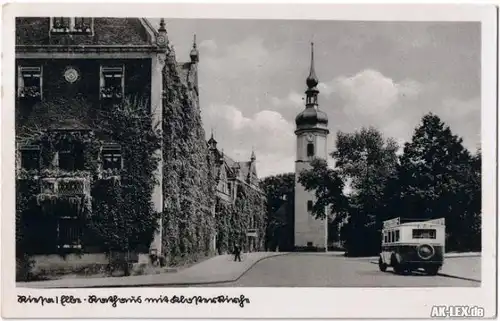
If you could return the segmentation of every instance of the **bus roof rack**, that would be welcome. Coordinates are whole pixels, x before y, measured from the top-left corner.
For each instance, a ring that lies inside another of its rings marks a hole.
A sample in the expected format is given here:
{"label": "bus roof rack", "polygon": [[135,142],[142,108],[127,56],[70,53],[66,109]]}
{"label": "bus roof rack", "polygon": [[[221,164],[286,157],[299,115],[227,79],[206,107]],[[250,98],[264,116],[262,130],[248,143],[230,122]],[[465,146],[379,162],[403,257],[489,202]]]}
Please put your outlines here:
{"label": "bus roof rack", "polygon": [[406,223],[418,223],[416,222],[424,223],[440,225],[445,225],[445,219],[443,218],[436,219],[422,218],[405,218],[397,217],[392,219],[384,221],[383,223],[383,227],[386,228],[399,225]]}

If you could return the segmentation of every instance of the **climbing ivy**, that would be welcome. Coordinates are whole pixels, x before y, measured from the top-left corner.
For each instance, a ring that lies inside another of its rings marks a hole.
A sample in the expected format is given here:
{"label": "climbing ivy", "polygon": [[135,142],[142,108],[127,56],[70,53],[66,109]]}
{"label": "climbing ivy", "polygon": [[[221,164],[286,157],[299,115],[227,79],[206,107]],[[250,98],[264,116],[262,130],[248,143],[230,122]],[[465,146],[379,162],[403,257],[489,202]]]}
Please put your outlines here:
{"label": "climbing ivy", "polygon": [[[214,179],[210,170],[212,165],[208,157],[208,150],[202,125],[197,95],[193,85],[195,81],[194,77],[188,75],[194,75],[195,66],[189,64],[179,67],[172,52],[163,71],[165,92],[163,102],[163,192],[164,198],[163,225],[163,253],[169,265],[177,265],[198,260],[213,253],[212,240],[215,230],[214,208],[215,192],[215,186]],[[180,71],[186,71],[187,75],[184,79]],[[182,70],[178,68],[187,68]]]}
{"label": "climbing ivy", "polygon": [[[99,243],[100,250],[109,252],[147,251],[157,225],[159,214],[155,212],[151,198],[152,192],[157,182],[154,175],[160,158],[154,153],[161,147],[160,129],[154,127],[148,102],[139,99],[125,101],[115,105],[111,111],[99,113],[99,122],[93,122],[92,130],[51,130],[29,125],[37,122],[26,121],[25,126],[19,129],[20,136],[18,141],[27,144],[38,145],[40,149],[41,166],[40,170],[18,170],[16,222],[18,257],[28,254],[30,246],[26,245],[27,239],[37,240],[36,236],[26,238],[27,233],[32,236],[34,231],[27,231],[26,220],[32,212],[55,213],[58,206],[68,203],[81,209],[82,225],[86,227],[83,234],[83,245]],[[44,192],[45,178],[56,178],[70,188],[75,179],[87,182],[91,188],[91,197],[75,197]],[[124,160],[122,170],[99,171],[101,146],[107,141],[111,141],[121,146],[122,156]],[[56,152],[63,147],[81,148],[83,163],[82,169],[75,171],[66,171],[55,168],[53,160]],[[50,119],[51,114],[45,112],[38,115],[42,123]],[[84,117],[75,121],[81,124],[89,119]],[[54,253],[50,249],[56,246],[49,246],[45,254]],[[53,218],[44,218],[49,223]],[[42,108],[47,112],[51,108]]]}
{"label": "climbing ivy", "polygon": [[[217,241],[216,245],[219,253],[224,253],[231,252],[235,244],[240,244],[245,250],[249,247],[247,235],[248,230],[253,228],[257,229],[256,250],[262,250],[264,242],[265,224],[265,205],[262,193],[254,188],[243,183],[240,183],[237,188],[236,198],[233,203],[227,203],[221,200],[217,201],[216,211]],[[251,221],[253,217],[254,223],[251,227]]]}

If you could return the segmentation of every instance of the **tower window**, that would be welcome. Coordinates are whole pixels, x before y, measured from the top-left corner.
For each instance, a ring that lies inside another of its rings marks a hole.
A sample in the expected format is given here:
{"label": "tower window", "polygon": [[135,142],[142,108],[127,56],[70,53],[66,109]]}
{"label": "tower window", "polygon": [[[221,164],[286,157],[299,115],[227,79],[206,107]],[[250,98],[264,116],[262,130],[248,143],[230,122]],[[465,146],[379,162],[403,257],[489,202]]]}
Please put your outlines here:
{"label": "tower window", "polygon": [[314,201],[311,200],[307,201],[307,210],[310,212],[312,212],[313,208],[313,202]]}
{"label": "tower window", "polygon": [[314,144],[312,143],[308,143],[307,146],[307,156],[310,157],[314,156],[315,152],[314,148]]}

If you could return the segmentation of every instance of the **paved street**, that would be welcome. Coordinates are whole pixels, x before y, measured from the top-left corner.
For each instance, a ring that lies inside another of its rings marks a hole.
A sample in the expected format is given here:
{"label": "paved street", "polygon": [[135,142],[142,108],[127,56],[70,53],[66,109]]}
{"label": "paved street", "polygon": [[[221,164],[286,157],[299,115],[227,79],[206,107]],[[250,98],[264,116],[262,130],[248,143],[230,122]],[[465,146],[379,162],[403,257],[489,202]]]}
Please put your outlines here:
{"label": "paved street", "polygon": [[[289,255],[272,257],[262,260],[235,282],[220,284],[212,284],[207,286],[240,287],[292,287],[296,286],[313,287],[459,287],[480,286],[480,282],[465,280],[453,277],[437,276],[429,276],[415,273],[411,275],[395,275],[390,268],[385,272],[380,272],[377,265],[372,260],[364,258],[348,258],[336,256],[317,254],[300,254],[294,253]],[[445,264],[449,266],[459,265],[464,266],[461,277],[471,278],[472,269],[480,265],[480,257],[469,257],[465,258],[448,258]],[[459,271],[456,266],[453,271]]]}
{"label": "paved street", "polygon": [[256,252],[243,254],[243,262],[234,262],[232,256],[226,255],[217,256],[205,261],[174,273],[167,273],[122,277],[88,278],[75,278],[46,281],[17,283],[21,287],[44,288],[53,288],[138,287],[190,287],[194,286],[213,287],[291,287],[295,286],[308,287],[454,287],[480,286],[481,274],[481,257],[476,254],[472,256],[463,254],[459,257],[449,257],[445,259],[445,264],[441,272],[444,275],[428,276],[421,273],[415,273],[411,275],[395,275],[390,268],[385,272],[380,272],[376,263],[376,258],[344,258],[341,253],[292,253]]}

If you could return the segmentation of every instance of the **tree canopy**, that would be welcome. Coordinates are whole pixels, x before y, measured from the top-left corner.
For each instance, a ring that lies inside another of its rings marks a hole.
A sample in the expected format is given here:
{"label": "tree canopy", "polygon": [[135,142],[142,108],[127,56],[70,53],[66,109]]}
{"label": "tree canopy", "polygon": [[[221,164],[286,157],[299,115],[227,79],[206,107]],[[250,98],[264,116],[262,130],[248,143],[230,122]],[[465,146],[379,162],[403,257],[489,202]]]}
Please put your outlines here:
{"label": "tree canopy", "polygon": [[335,168],[329,169],[325,160],[313,161],[311,169],[300,173],[299,182],[307,189],[315,192],[317,200],[312,213],[317,218],[322,218],[322,209],[327,205],[331,210],[330,214],[342,228],[341,236],[348,254],[353,255],[377,254],[380,249],[380,232],[382,221],[395,217],[416,218],[445,218],[447,227],[447,250],[478,250],[481,246],[481,155],[480,151],[473,155],[463,146],[461,138],[453,134],[450,128],[436,115],[426,114],[414,131],[411,141],[405,144],[402,154],[398,156],[399,147],[392,138],[385,138],[380,131],[374,128],[363,128],[353,133],[338,132],[335,151],[330,155],[335,161]]}

